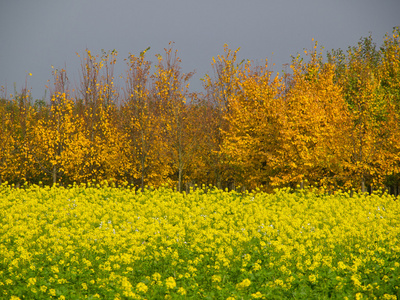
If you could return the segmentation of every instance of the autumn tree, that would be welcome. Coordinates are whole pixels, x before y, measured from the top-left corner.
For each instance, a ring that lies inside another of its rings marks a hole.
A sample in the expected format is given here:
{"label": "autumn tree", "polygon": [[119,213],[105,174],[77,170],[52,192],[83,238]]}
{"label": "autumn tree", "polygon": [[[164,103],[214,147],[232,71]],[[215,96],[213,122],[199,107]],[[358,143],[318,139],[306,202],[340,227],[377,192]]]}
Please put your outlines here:
{"label": "autumn tree", "polygon": [[0,183],[6,180],[8,180],[12,182],[18,180],[17,175],[19,171],[19,165],[16,160],[16,156],[18,152],[17,143],[18,138],[17,133],[17,125],[16,121],[17,113],[17,107],[14,102],[7,97],[4,86],[2,88],[4,95],[0,100]]}
{"label": "autumn tree", "polygon": [[127,65],[128,69],[126,73],[123,104],[121,109],[123,117],[123,129],[126,135],[127,139],[124,155],[126,156],[128,167],[127,174],[129,182],[138,184],[142,189],[147,185],[156,185],[162,182],[166,174],[162,171],[165,160],[161,136],[159,131],[160,125],[159,119],[155,113],[156,105],[152,94],[153,90],[153,86],[150,76],[151,63],[145,59],[145,55],[149,48],[148,48],[136,56],[131,53],[127,60]]}
{"label": "autumn tree", "polygon": [[366,191],[366,185],[379,184],[383,181],[382,175],[386,173],[383,167],[386,155],[382,148],[388,137],[389,132],[386,124],[388,113],[388,109],[387,102],[380,86],[380,80],[378,70],[380,62],[380,56],[371,37],[361,39],[357,46],[349,47],[346,57],[345,66],[340,81],[352,120],[352,124],[350,134],[350,142],[345,149],[349,158],[344,164],[346,173],[353,179],[354,184],[360,186],[362,191]]}
{"label": "autumn tree", "polygon": [[378,72],[379,72],[379,80],[381,92],[384,96],[388,111],[386,123],[387,128],[385,130],[387,137],[386,141],[383,145],[387,155],[382,166],[387,172],[387,176],[385,184],[394,186],[397,190],[396,193],[399,193],[398,188],[400,180],[400,147],[399,143],[400,137],[400,69],[400,30],[397,26],[390,35],[386,33],[383,44],[380,49],[381,61]]}
{"label": "autumn tree", "polygon": [[228,159],[234,173],[236,181],[248,188],[253,188],[262,186],[270,186],[279,168],[279,150],[282,146],[280,137],[284,119],[283,101],[281,95],[284,87],[279,76],[273,77],[266,61],[264,66],[253,67],[250,61],[244,65],[243,71],[235,74],[236,82],[232,83],[235,88],[235,94],[230,96],[225,118],[228,130],[222,131],[224,136],[222,151]]}
{"label": "autumn tree", "polygon": [[159,129],[164,142],[166,152],[170,163],[171,171],[171,175],[175,175],[178,191],[182,190],[184,173],[189,163],[192,159],[196,159],[193,155],[198,145],[196,138],[196,126],[191,121],[191,117],[188,113],[187,103],[190,99],[189,89],[189,80],[194,73],[183,73],[180,65],[181,61],[177,55],[177,51],[173,51],[171,42],[170,47],[165,50],[165,56],[157,55],[158,61],[156,65],[156,70],[152,77],[154,81],[154,98],[157,103],[157,108],[161,126]]}
{"label": "autumn tree", "polygon": [[85,181],[96,179],[100,180],[118,177],[120,178],[124,164],[119,155],[123,148],[123,140],[122,135],[115,125],[116,117],[116,109],[115,105],[118,95],[114,83],[113,69],[116,62],[117,52],[114,50],[110,52],[103,52],[101,56],[97,55],[92,55],[91,51],[87,50],[81,64],[81,83],[77,89],[76,104],[79,116],[83,119],[83,133],[86,138],[85,145],[81,146],[82,151],[76,166],[79,173],[83,176],[82,180]]}
{"label": "autumn tree", "polygon": [[5,161],[7,166],[3,173],[8,173],[10,181],[19,185],[23,182],[30,182],[38,180],[39,171],[33,167],[31,153],[32,155],[31,149],[29,148],[32,137],[32,130],[35,126],[36,121],[35,117],[36,113],[32,104],[32,100],[31,93],[27,86],[27,75],[24,87],[18,93],[15,88],[14,95],[11,95],[11,100],[6,102],[6,114],[4,115],[6,122],[2,127],[5,133],[4,137],[6,142],[5,147],[5,154],[8,154]]}
{"label": "autumn tree", "polygon": [[213,57],[211,65],[213,70],[213,75],[206,74],[203,79],[203,86],[205,90],[205,100],[204,107],[207,111],[204,122],[208,125],[204,128],[205,137],[204,144],[205,151],[203,156],[206,165],[212,175],[209,179],[218,187],[221,188],[224,181],[226,182],[231,178],[232,170],[230,170],[225,155],[221,149],[224,140],[223,133],[228,131],[228,123],[225,117],[228,112],[230,99],[236,95],[238,90],[237,81],[244,61],[237,63],[237,55],[240,48],[233,51],[225,43],[224,48],[224,54]]}
{"label": "autumn tree", "polygon": [[285,122],[282,134],[282,147],[280,169],[282,174],[277,178],[283,183],[302,184],[305,180],[321,185],[334,185],[345,180],[340,177],[342,168],[343,156],[343,146],[347,143],[346,139],[350,121],[345,102],[340,87],[335,81],[335,65],[323,62],[322,51],[317,51],[317,42],[313,49],[306,52],[306,60],[299,55],[293,59],[291,66],[292,74],[290,86],[285,95]]}
{"label": "autumn tree", "polygon": [[69,87],[67,74],[65,69],[55,69],[53,72],[53,83],[51,87],[50,111],[44,115],[43,112],[37,111],[39,117],[36,125],[32,130],[32,138],[30,142],[31,157],[33,158],[32,164],[43,173],[43,180],[46,181],[46,176],[50,176],[52,184],[62,180],[63,171],[61,158],[63,152],[66,148],[67,139],[74,133],[70,131],[75,127],[72,121],[72,115],[73,103],[69,98],[68,91]]}

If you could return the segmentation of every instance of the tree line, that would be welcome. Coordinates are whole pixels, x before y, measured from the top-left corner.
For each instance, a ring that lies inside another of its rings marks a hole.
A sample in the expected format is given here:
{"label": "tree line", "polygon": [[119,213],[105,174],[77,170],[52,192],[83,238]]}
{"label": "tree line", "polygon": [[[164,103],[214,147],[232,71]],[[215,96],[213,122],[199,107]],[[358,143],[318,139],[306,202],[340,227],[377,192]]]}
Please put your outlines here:
{"label": "tree line", "polygon": [[292,58],[289,72],[274,73],[270,70],[267,59],[260,65],[248,60],[237,61],[238,50],[232,50],[225,45],[223,54],[211,59],[213,73],[202,77],[203,92],[191,92],[188,87],[193,73],[184,73],[177,52],[171,43],[153,65],[146,57],[147,49],[138,55],[131,54],[125,59],[126,67],[122,86],[118,87],[114,82],[114,68],[118,54],[115,50],[95,55],[88,50],[81,56],[80,82],[72,88],[66,69],[53,69],[50,85],[50,103],[40,100],[33,101],[27,86],[12,95],[4,95],[0,100],[0,181],[18,185],[25,183],[62,184],[97,182],[106,180],[121,184],[130,184],[140,188],[170,184],[180,191],[196,184],[211,184],[221,188],[240,186],[250,189],[258,188],[270,190],[276,187],[311,184],[328,188],[354,188],[364,190],[385,186],[393,188],[399,186],[400,148],[400,49],[399,28],[386,35],[380,48],[376,46],[371,37],[361,38],[359,42],[346,50],[332,50],[326,53],[316,42],[314,48]]}

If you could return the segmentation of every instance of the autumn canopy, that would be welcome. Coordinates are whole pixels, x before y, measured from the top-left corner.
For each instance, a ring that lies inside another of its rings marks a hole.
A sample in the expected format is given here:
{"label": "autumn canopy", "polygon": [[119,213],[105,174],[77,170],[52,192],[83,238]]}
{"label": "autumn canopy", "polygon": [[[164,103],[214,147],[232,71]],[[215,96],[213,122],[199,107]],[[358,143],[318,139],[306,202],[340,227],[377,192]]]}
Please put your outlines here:
{"label": "autumn canopy", "polygon": [[80,83],[72,86],[65,69],[54,69],[50,87],[50,103],[40,100],[33,101],[27,88],[9,95],[4,91],[0,101],[0,181],[19,185],[24,183],[63,184],[112,181],[118,184],[130,184],[140,187],[168,184],[184,190],[195,184],[211,184],[221,188],[238,186],[270,190],[275,187],[290,186],[307,183],[332,189],[340,187],[362,189],[399,186],[400,177],[400,45],[399,30],[395,29],[392,33],[386,35],[380,48],[376,47],[371,37],[361,39],[358,44],[345,51],[338,49],[326,53],[315,43],[315,47],[293,58],[287,73],[271,73],[267,59],[263,65],[256,65],[251,61],[237,62],[237,50],[231,50],[225,44],[223,54],[212,59],[213,74],[203,76],[203,92],[191,92],[188,86],[193,73],[183,73],[178,53],[171,44],[152,64],[146,57],[146,50],[125,60],[126,66],[121,85],[114,82],[114,67],[118,54],[115,50],[95,55],[88,50],[81,57]]}

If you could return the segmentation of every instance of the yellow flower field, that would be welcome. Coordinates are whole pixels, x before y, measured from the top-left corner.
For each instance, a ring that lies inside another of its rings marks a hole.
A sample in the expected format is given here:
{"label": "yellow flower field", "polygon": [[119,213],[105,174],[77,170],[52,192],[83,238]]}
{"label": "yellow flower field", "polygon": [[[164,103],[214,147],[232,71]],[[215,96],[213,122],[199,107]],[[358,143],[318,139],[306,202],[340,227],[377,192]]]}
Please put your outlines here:
{"label": "yellow flower field", "polygon": [[0,299],[9,299],[330,299],[400,299],[400,206],[396,198],[386,194],[355,194],[352,198],[348,193],[340,192],[330,195],[310,190],[293,191],[276,189],[275,194],[226,192],[215,189],[198,189],[188,194],[175,192],[167,188],[137,192],[127,188],[85,186],[55,187],[26,186],[20,190],[3,184],[0,188]]}

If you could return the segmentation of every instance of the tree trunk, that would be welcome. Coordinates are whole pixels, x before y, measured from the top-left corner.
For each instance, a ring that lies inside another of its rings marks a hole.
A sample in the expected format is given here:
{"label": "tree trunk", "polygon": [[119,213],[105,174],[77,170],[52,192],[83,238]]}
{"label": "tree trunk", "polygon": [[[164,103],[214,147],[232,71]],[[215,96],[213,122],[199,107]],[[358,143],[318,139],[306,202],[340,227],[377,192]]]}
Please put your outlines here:
{"label": "tree trunk", "polygon": [[221,189],[221,176],[218,171],[216,181],[216,187],[219,189]]}
{"label": "tree trunk", "polygon": [[53,166],[52,175],[53,181],[53,185],[55,185],[57,181],[57,169],[55,165]]}
{"label": "tree trunk", "polygon": [[141,190],[144,191],[144,185],[145,169],[145,164],[144,159],[142,156],[141,165]]}
{"label": "tree trunk", "polygon": [[361,191],[363,194],[366,190],[365,182],[365,178],[363,175],[362,177],[361,187]]}
{"label": "tree trunk", "polygon": [[182,176],[182,169],[183,168],[179,167],[178,174],[178,191],[181,192]]}

